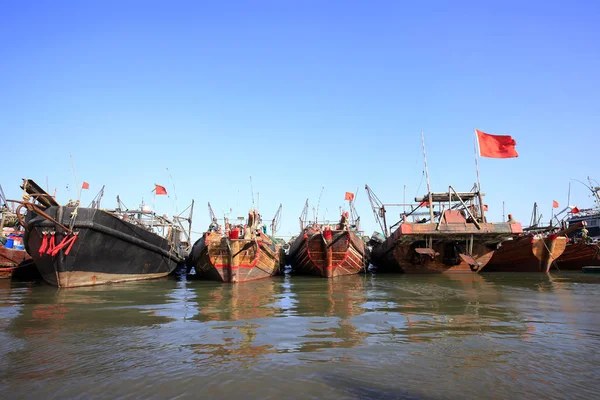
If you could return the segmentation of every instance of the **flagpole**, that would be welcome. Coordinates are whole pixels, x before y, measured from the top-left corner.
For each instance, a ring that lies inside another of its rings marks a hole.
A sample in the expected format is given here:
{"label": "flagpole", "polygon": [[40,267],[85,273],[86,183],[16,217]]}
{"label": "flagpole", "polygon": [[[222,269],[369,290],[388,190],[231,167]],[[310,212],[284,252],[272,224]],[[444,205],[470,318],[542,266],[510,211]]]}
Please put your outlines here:
{"label": "flagpole", "polygon": [[483,222],[485,221],[484,216],[484,210],[481,192],[480,176],[479,172],[478,161],[478,144],[479,146],[478,139],[476,130],[473,126],[474,134],[474,153],[476,168],[476,176],[477,180],[478,194],[480,209],[480,214]]}

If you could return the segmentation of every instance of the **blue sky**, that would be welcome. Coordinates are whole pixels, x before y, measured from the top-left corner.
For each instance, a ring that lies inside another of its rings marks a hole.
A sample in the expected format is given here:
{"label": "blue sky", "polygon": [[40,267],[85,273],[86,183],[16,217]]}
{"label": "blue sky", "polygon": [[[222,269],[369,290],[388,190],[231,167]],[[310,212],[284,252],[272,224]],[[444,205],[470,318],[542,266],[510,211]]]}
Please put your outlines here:
{"label": "blue sky", "polygon": [[[377,229],[363,188],[367,182],[384,202],[401,202],[405,184],[408,199],[425,193],[420,131],[424,129],[432,190],[446,191],[450,183],[459,190],[469,190],[476,181],[473,152],[473,126],[489,133],[510,134],[516,139],[519,159],[480,159],[480,174],[491,219],[502,219],[502,202],[517,219],[528,223],[534,200],[538,202],[545,217],[549,217],[553,198],[566,206],[569,179],[600,178],[596,158],[599,146],[600,106],[600,6],[597,2],[505,1],[492,4],[477,1],[377,2],[258,1],[254,2],[110,1],[101,2],[27,1],[0,5],[0,129],[4,166],[1,183],[8,197],[20,197],[20,179],[27,176],[56,189],[60,202],[77,197],[69,153],[75,162],[77,177],[90,183],[90,190],[82,195],[86,204],[105,183],[104,207],[113,207],[117,193],[130,208],[143,199],[151,203],[154,182],[166,186],[170,196],[157,199],[156,210],[170,214],[196,199],[194,230],[201,231],[208,227],[208,200],[218,214],[245,215],[251,204],[250,175],[263,217],[270,218],[283,203],[282,236],[298,233],[298,218],[307,197],[315,207],[323,186],[319,215],[336,220],[345,191],[358,191],[356,205],[368,234]],[[573,183],[570,202],[583,208],[593,203],[582,184]]]}

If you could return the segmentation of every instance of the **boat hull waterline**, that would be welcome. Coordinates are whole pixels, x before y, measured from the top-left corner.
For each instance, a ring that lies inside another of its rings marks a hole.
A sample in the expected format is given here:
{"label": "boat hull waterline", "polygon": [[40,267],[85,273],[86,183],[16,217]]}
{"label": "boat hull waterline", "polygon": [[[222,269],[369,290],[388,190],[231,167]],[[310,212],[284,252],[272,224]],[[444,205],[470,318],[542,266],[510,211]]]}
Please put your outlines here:
{"label": "boat hull waterline", "polygon": [[[69,226],[75,234],[67,234],[53,222],[43,217],[35,215],[28,219],[25,238],[26,248],[31,255],[43,279],[49,284],[65,288],[158,278],[166,276],[184,259],[170,245],[168,240],[140,226],[127,222],[112,214],[99,209],[87,208],[78,208],[74,223],[70,224],[74,207],[52,206],[45,210],[45,214],[64,226]],[[70,244],[57,250],[58,245],[66,243]]]}

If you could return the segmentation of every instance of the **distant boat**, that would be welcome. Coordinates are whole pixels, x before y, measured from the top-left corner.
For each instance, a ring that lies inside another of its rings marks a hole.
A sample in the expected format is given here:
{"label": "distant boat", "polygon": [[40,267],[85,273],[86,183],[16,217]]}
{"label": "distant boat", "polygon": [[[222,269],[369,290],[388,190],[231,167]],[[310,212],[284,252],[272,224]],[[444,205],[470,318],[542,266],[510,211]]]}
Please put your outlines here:
{"label": "distant boat", "polygon": [[[31,180],[24,180],[23,189],[41,204],[39,206],[31,202],[23,202],[19,207],[28,209],[25,221],[25,247],[33,259],[41,275],[47,283],[61,288],[98,285],[103,284],[165,277],[184,261],[186,241],[182,240],[184,233],[178,216],[172,221],[144,207],[138,210],[121,209],[121,203],[117,209],[110,211],[103,210],[96,207],[82,207],[75,201],[63,207]],[[187,221],[191,224],[191,217]]]}
{"label": "distant boat", "polygon": [[388,233],[386,218],[386,206],[380,202],[368,186],[365,186],[372,204],[374,213],[386,235],[382,240],[371,240],[373,247],[370,259],[378,272],[428,273],[479,272],[484,269],[501,243],[519,236],[523,231],[520,223],[513,221],[498,223],[490,223],[486,221],[482,199],[483,194],[476,187],[470,192],[456,192],[451,185],[446,193],[429,193],[421,198],[415,198],[416,204],[402,206],[411,208],[402,214],[401,220],[392,226],[393,231]]}
{"label": "distant boat", "polygon": [[[219,225],[209,202],[209,208],[212,221],[208,231],[193,245],[187,264],[188,276],[194,268],[196,277],[224,282],[238,283],[267,278],[277,274],[280,270],[284,255],[281,243],[266,233],[266,228],[257,210],[251,209],[245,225],[231,225],[226,218],[223,226]],[[281,209],[281,205],[274,220],[278,219]],[[278,224],[274,222],[273,227]]]}
{"label": "distant boat", "polygon": [[[339,276],[356,274],[365,270],[367,264],[366,245],[359,235],[358,224],[358,218],[351,218],[350,212],[342,212],[340,221],[336,224],[313,222],[307,223],[301,218],[301,233],[291,242],[287,259],[294,273],[315,275],[327,278]],[[307,201],[302,215],[306,215],[308,205]],[[352,216],[356,214],[351,201]]]}
{"label": "distant boat", "polygon": [[586,266],[600,266],[600,186],[596,186],[592,185],[593,180],[588,177],[590,184],[585,186],[591,191],[595,203],[594,207],[586,209],[570,208],[570,215],[565,221],[569,229],[574,231],[574,234],[569,235],[569,241],[564,252],[557,260],[557,268],[560,270],[580,270]]}

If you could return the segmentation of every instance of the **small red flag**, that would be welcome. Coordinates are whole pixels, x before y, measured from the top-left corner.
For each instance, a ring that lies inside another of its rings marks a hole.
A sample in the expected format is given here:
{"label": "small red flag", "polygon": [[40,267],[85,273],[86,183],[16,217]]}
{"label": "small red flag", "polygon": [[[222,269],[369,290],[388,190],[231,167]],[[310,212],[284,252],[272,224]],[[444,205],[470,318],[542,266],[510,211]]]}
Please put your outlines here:
{"label": "small red flag", "polygon": [[553,204],[552,206],[553,208],[557,208],[559,207],[559,203],[555,200],[553,200]]}
{"label": "small red flag", "polygon": [[165,187],[160,185],[155,184],[155,194],[158,195],[167,195],[167,192]]}
{"label": "small red flag", "polygon": [[572,214],[576,214],[580,212],[580,211],[576,205],[571,211]]}
{"label": "small red flag", "polygon": [[82,185],[82,189],[89,189],[89,183],[84,181]]}
{"label": "small red flag", "polygon": [[488,205],[484,204],[483,209],[485,210],[483,211],[488,211]]}
{"label": "small red flag", "polygon": [[354,194],[350,192],[345,192],[345,200],[352,201],[354,198]]}
{"label": "small red flag", "polygon": [[488,134],[476,129],[477,139],[478,137],[480,156],[482,157],[497,158],[509,158],[518,157],[518,154],[516,150],[516,141],[511,136],[505,135],[494,135]]}

